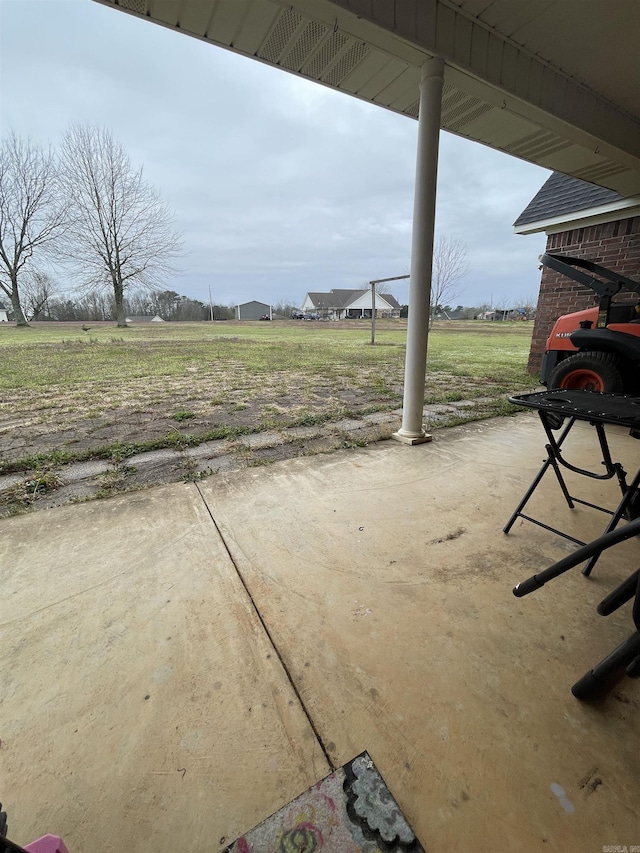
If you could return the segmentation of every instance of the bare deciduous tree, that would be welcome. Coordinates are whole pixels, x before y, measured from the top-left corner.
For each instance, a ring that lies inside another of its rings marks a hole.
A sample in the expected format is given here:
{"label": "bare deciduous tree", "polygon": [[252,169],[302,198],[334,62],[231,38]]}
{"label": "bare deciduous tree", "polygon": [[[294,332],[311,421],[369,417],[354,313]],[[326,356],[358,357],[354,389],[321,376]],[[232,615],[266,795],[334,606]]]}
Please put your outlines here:
{"label": "bare deciduous tree", "polygon": [[134,286],[150,289],[157,287],[174,268],[172,263],[180,250],[180,240],[172,226],[172,218],[167,207],[158,194],[143,178],[141,169],[135,169],[122,145],[115,140],[107,130],[86,126],[73,125],[65,134],[62,147],[62,174],[69,194],[71,217],[68,257],[73,261],[86,286],[109,288],[114,294],[117,326],[126,327],[124,296],[128,288]]}
{"label": "bare deciduous tree", "polygon": [[32,268],[21,286],[21,299],[24,311],[29,320],[40,320],[49,316],[49,301],[58,293],[58,287],[56,282],[48,272]]}
{"label": "bare deciduous tree", "polygon": [[515,308],[517,302],[512,295],[506,294],[501,294],[496,298],[493,306],[494,310],[503,315],[507,314]]}
{"label": "bare deciduous tree", "polygon": [[518,301],[518,305],[524,313],[527,319],[531,319],[535,317],[538,302],[538,298],[537,294],[528,294],[525,296],[521,296]]}
{"label": "bare deciduous tree", "polygon": [[298,312],[298,307],[285,298],[281,298],[273,307],[273,314],[291,319],[293,312]]}
{"label": "bare deciduous tree", "polygon": [[0,288],[11,301],[15,319],[18,326],[28,326],[21,302],[21,286],[34,254],[48,250],[55,239],[59,236],[65,221],[65,206],[60,194],[57,178],[55,157],[51,151],[46,152],[40,147],[17,137],[13,132],[2,143],[0,149]]}
{"label": "bare deciduous tree", "polygon": [[[377,294],[391,294],[391,282],[376,282],[375,288]],[[371,290],[371,285],[369,281],[365,281],[360,285],[360,289],[365,290]]]}
{"label": "bare deciduous tree", "polygon": [[438,307],[447,303],[451,304],[459,295],[460,290],[459,283],[470,271],[467,246],[463,241],[452,237],[440,237],[434,242],[431,293],[431,311],[432,317]]}

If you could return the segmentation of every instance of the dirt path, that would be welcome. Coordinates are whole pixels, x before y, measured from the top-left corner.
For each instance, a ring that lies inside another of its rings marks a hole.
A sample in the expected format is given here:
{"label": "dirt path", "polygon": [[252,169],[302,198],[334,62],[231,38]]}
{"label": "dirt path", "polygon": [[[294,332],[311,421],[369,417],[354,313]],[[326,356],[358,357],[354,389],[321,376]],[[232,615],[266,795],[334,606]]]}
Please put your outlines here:
{"label": "dirt path", "polygon": [[[280,404],[279,419],[272,410],[268,422],[263,415],[274,404],[257,397],[248,404],[226,412],[226,422],[223,426],[212,411],[207,417],[194,415],[181,421],[167,416],[164,404],[143,413],[124,408],[111,411],[108,416],[68,418],[63,428],[56,428],[55,416],[34,419],[6,416],[0,423],[0,450],[3,460],[0,476],[0,517],[145,488],[162,483],[199,480],[220,472],[268,464],[275,461],[362,446],[389,438],[401,423],[401,410],[389,400],[358,400],[360,410],[345,417],[337,417],[335,403],[302,416]],[[503,398],[489,397],[425,406],[429,429],[433,429],[497,414]]]}

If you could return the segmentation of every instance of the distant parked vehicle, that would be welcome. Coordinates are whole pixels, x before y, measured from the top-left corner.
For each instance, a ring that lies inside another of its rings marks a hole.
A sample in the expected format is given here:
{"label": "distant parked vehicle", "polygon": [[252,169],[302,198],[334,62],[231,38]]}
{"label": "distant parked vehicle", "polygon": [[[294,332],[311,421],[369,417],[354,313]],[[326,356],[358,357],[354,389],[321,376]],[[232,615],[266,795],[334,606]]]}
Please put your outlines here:
{"label": "distant parked vehicle", "polygon": [[270,321],[271,319],[271,317],[269,315],[265,314],[258,319],[261,321]]}
{"label": "distant parked vehicle", "polygon": [[305,315],[303,312],[293,311],[292,310],[291,318],[294,320],[303,320],[305,319]]}
{"label": "distant parked vehicle", "polygon": [[313,321],[320,320],[320,316],[317,314],[315,314],[311,313],[313,314],[308,314],[304,315],[304,320],[311,321]]}

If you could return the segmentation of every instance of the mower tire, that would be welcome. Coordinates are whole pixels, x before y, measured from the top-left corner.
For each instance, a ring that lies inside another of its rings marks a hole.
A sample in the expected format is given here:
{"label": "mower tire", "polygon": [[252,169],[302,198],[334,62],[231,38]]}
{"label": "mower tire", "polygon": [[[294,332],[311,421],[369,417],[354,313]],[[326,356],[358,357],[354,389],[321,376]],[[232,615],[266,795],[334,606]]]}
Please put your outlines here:
{"label": "mower tire", "polygon": [[555,368],[551,374],[548,385],[549,390],[583,390],[600,392],[621,393],[623,389],[623,381],[619,359],[611,353],[595,351],[588,351],[575,354],[561,361]]}

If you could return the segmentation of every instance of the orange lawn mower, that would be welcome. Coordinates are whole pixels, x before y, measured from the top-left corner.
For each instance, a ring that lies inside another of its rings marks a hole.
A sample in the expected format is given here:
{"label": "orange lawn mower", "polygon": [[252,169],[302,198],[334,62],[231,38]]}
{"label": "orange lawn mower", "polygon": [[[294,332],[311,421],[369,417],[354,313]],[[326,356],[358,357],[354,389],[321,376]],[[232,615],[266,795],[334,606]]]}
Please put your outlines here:
{"label": "orange lawn mower", "polygon": [[640,300],[613,302],[612,297],[621,292],[640,294],[640,283],[588,260],[552,254],[544,254],[540,256],[541,263],[593,290],[599,297],[599,304],[589,309],[561,316],[556,322],[547,340],[540,380],[551,390],[584,390],[615,393],[639,393],[640,386]]}

